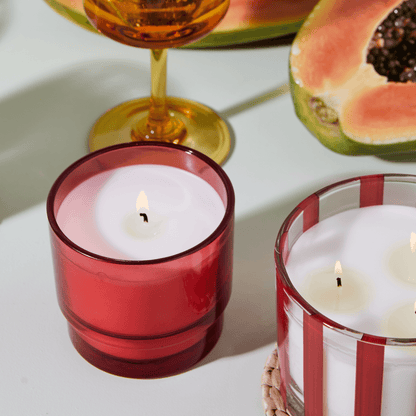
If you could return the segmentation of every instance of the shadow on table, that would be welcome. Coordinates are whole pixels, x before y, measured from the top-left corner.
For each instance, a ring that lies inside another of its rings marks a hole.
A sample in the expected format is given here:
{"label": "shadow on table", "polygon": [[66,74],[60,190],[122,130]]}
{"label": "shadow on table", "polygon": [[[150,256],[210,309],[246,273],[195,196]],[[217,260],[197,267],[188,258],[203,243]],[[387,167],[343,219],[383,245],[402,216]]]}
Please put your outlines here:
{"label": "shadow on table", "polygon": [[261,93],[254,97],[251,97],[247,100],[241,103],[239,103],[228,108],[219,113],[220,116],[226,119],[250,109],[251,108],[273,99],[277,98],[286,94],[289,93],[290,89],[289,84],[285,83],[271,90]]}
{"label": "shadow on table", "polygon": [[236,142],[234,133],[231,125],[229,119],[236,115],[248,110],[263,103],[289,93],[290,89],[289,84],[285,83],[271,90],[261,93],[242,102],[229,107],[222,111],[218,113],[221,118],[225,121],[230,131],[231,139],[231,148],[228,156],[223,165],[229,160],[232,155],[234,151]]}
{"label": "shadow on table", "polygon": [[[149,68],[141,68],[135,63],[114,61],[90,62],[72,68],[52,79],[44,80],[0,101],[0,125],[2,129],[2,137],[0,143],[0,220],[20,212],[45,200],[54,181],[64,169],[88,152],[87,145],[88,134],[95,120],[108,109],[126,100],[148,95],[150,87]],[[221,114],[225,119],[230,129],[234,147],[234,134],[227,118],[286,93],[288,89],[287,84],[258,95],[225,110]],[[172,95],[176,95],[173,84]]]}
{"label": "shadow on table", "polygon": [[402,163],[415,163],[416,161],[416,152],[410,152],[412,153],[394,154],[378,155],[376,157],[384,161],[397,163],[401,162]]}
{"label": "shadow on table", "polygon": [[0,0],[0,38],[6,30],[9,24],[11,17],[10,5],[9,0]]}
{"label": "shadow on table", "polygon": [[[248,353],[277,341],[275,276],[274,249],[277,236],[283,222],[291,211],[304,199],[313,192],[329,184],[327,177],[319,180],[303,189],[299,189],[289,197],[271,206],[245,218],[236,221],[235,230],[233,285],[231,299],[225,311],[225,319],[223,332],[217,344],[210,354],[201,361],[198,367],[222,358]],[[361,172],[350,172],[348,176],[335,174],[330,180],[331,184],[350,177],[358,176]],[[341,244],[338,240],[334,238],[333,244]]]}
{"label": "shadow on table", "polygon": [[225,311],[225,320],[223,332],[219,341],[214,350],[198,365],[203,365],[224,357],[242,354],[255,350],[276,341],[276,304],[274,254],[274,247],[278,232],[283,221],[297,204],[311,193],[310,188],[292,196],[284,201],[236,222],[235,229],[234,264],[232,295],[230,302]]}
{"label": "shadow on table", "polygon": [[51,79],[44,80],[0,101],[0,124],[2,131],[0,145],[0,220],[26,209],[45,200],[54,181],[65,168],[87,153],[87,139],[90,128],[96,119],[108,109],[126,100],[148,94],[150,86],[149,68],[139,68],[137,63],[114,61],[90,62],[70,69]]}

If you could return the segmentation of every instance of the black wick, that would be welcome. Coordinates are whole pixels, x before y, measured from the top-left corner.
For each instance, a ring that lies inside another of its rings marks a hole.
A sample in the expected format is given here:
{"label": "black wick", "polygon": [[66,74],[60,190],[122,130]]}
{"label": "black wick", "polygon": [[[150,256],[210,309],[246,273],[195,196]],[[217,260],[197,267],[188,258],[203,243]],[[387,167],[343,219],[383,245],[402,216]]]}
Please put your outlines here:
{"label": "black wick", "polygon": [[148,218],[146,213],[140,213],[139,215],[144,218],[144,222],[148,223]]}
{"label": "black wick", "polygon": [[341,278],[339,277],[336,278],[337,283],[337,287],[342,287],[342,285]]}

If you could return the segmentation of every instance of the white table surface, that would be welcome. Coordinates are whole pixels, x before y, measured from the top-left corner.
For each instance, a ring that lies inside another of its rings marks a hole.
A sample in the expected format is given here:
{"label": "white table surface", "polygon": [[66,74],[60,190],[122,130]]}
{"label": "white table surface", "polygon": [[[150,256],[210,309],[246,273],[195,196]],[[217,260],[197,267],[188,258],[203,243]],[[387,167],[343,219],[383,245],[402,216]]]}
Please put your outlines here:
{"label": "white table surface", "polygon": [[60,17],[40,0],[0,0],[0,343],[0,414],[5,416],[38,415],[78,416],[143,415],[196,416],[229,415],[247,416],[262,415],[260,380],[266,358],[273,349],[276,333],[273,246],[283,219],[299,201],[324,185],[352,176],[375,173],[415,173],[414,162],[388,162],[375,157],[351,157],[336,154],[322,146],[297,119],[288,92],[260,103],[261,97],[288,82],[288,46],[224,50],[173,50],[169,52],[168,94],[201,101],[227,117],[235,136],[234,151],[223,166],[234,186],[236,195],[236,217],[233,294],[225,314],[225,326],[219,342],[212,352],[194,369],[178,376],[156,380],[133,380],[110,375],[91,366],[73,348],[68,336],[66,322],[58,307],[55,290],[45,205],[47,194],[54,180],[68,165],[86,153],[86,138],[93,121],[108,108],[129,99],[149,95],[149,53],[145,50],[130,48],[84,30]]}

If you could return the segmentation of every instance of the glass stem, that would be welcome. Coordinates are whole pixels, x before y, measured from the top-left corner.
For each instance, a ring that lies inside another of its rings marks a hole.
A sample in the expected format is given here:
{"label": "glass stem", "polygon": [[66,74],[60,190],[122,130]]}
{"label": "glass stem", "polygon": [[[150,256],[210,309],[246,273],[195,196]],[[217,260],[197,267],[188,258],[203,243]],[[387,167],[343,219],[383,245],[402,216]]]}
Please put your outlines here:
{"label": "glass stem", "polygon": [[156,49],[151,51],[151,96],[149,102],[149,107],[147,117],[141,119],[135,127],[131,131],[131,136],[133,141],[150,140],[155,140],[173,143],[180,143],[185,139],[187,132],[186,128],[182,120],[177,117],[174,112],[172,113],[169,109],[166,94],[167,64],[167,49]]}
{"label": "glass stem", "polygon": [[169,116],[166,104],[166,90],[167,68],[167,49],[155,49],[150,51],[151,53],[151,92],[148,122],[149,127],[159,127],[169,121]]}

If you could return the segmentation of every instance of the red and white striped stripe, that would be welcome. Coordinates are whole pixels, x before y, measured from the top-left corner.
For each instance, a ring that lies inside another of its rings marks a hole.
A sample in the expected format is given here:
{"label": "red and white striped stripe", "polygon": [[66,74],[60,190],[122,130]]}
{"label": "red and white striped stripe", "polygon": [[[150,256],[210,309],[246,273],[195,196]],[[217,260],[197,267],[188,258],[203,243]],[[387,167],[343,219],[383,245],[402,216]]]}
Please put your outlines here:
{"label": "red and white striped stripe", "polygon": [[[382,398],[384,363],[385,338],[364,335],[356,341],[356,359],[354,416],[380,416],[382,407]],[[324,327],[321,316],[303,311],[303,376],[304,384],[303,388],[304,398],[305,416],[321,416],[325,415],[324,356]],[[290,222],[281,236],[279,249],[285,265],[291,247],[301,234],[322,220],[332,215],[337,207],[325,208],[330,203],[320,199],[327,191],[329,187],[310,196],[296,207]],[[353,191],[357,194],[356,208],[361,207],[397,203],[397,192],[390,194],[388,184],[385,180],[385,175],[371,175],[342,182],[340,186],[350,181]],[[290,301],[283,284],[278,277],[277,281],[278,335],[278,343],[282,380],[281,392],[287,406],[287,390],[290,379],[288,348],[288,321],[286,316],[285,307]],[[402,198],[406,198],[406,190],[404,185]]]}

